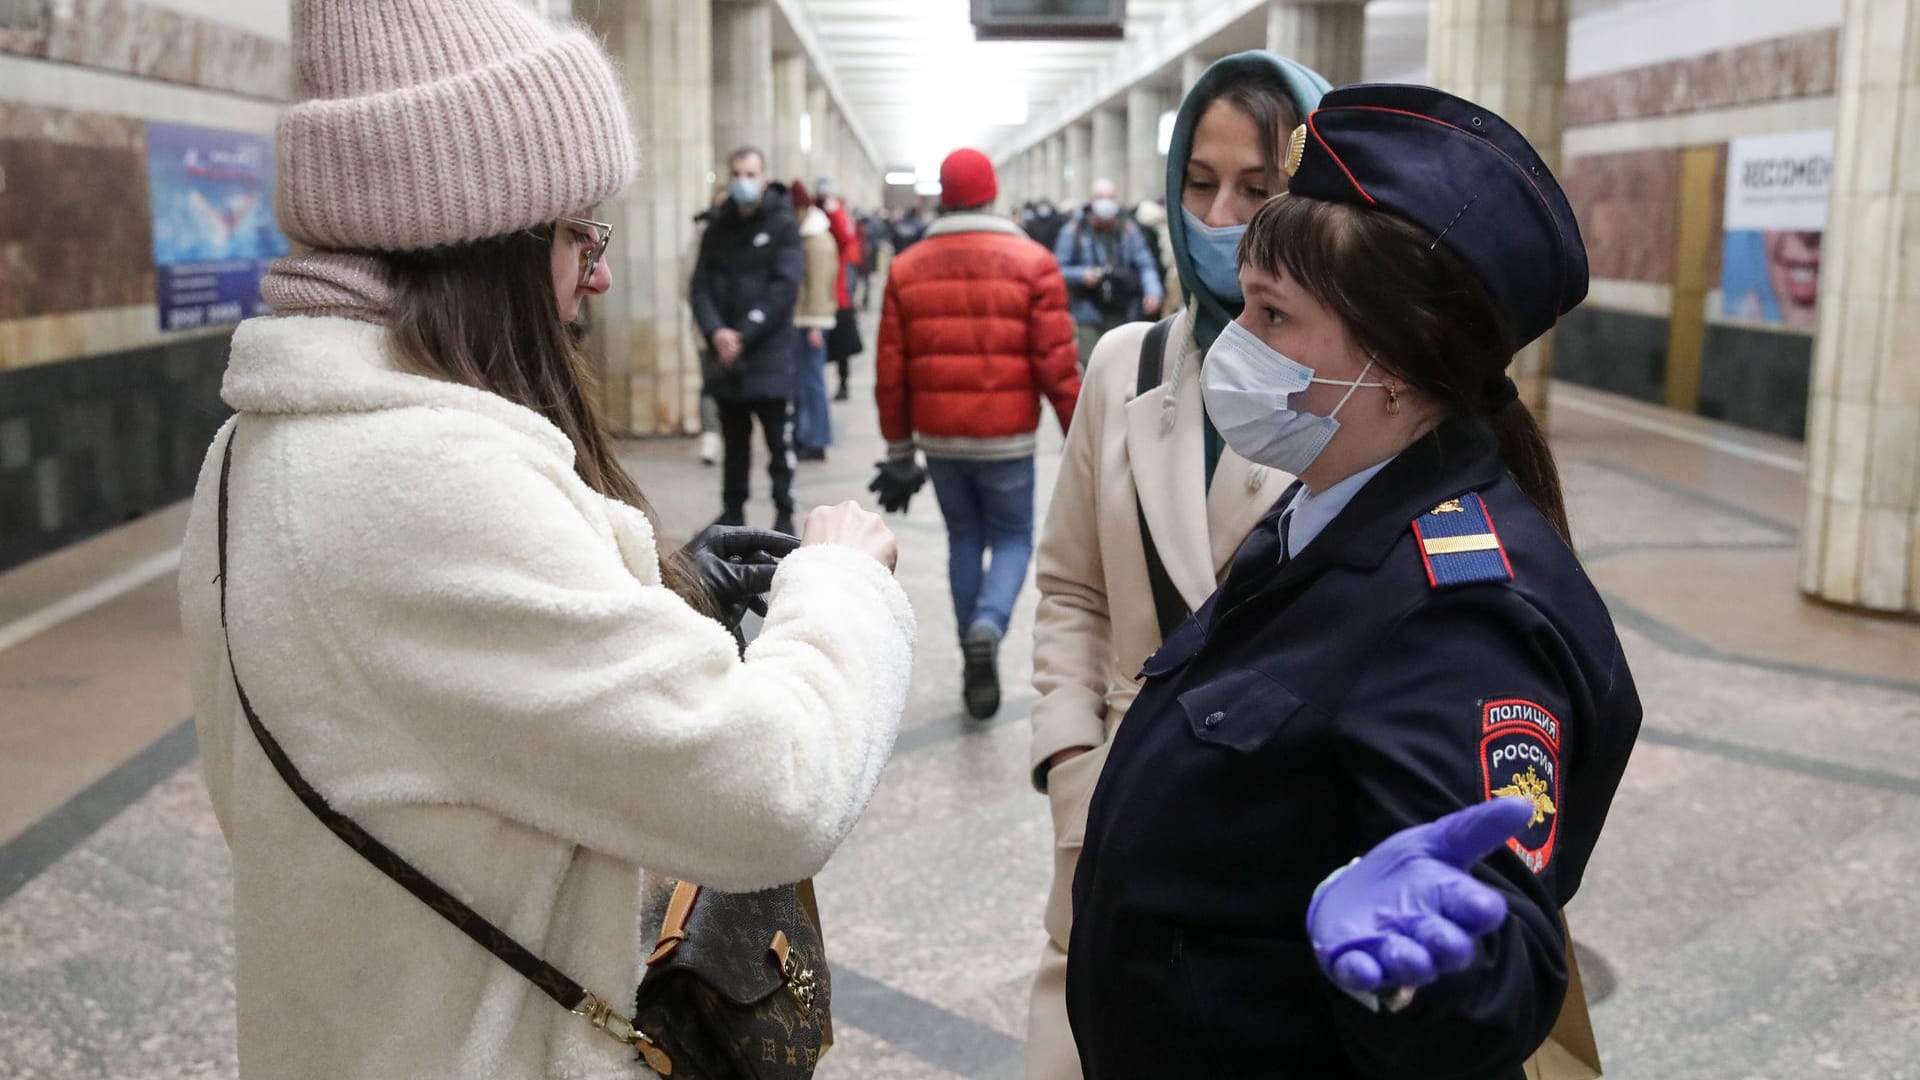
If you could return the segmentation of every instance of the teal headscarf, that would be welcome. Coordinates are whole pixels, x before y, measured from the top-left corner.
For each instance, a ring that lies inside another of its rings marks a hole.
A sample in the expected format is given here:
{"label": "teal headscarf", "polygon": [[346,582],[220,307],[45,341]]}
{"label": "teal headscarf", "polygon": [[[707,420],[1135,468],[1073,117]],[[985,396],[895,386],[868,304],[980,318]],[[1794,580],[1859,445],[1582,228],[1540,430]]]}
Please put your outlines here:
{"label": "teal headscarf", "polygon": [[[1167,229],[1182,285],[1196,311],[1195,337],[1203,354],[1231,320],[1240,314],[1241,302],[1229,303],[1211,294],[1199,278],[1190,253],[1185,218],[1180,209],[1187,164],[1192,150],[1194,132],[1207,106],[1229,85],[1256,82],[1276,83],[1292,100],[1302,118],[1318,107],[1323,94],[1332,88],[1323,76],[1299,63],[1262,50],[1249,50],[1220,59],[1209,67],[1187,95],[1177,115],[1167,161]],[[1280,134],[1283,147],[1289,131]]]}

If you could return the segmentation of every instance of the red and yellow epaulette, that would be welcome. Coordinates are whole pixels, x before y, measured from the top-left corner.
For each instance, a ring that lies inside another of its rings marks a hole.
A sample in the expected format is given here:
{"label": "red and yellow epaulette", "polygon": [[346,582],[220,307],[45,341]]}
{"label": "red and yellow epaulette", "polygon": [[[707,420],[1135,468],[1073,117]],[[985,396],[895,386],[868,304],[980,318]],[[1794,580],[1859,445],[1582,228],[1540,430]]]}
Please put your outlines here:
{"label": "red and yellow epaulette", "polygon": [[1476,493],[1467,493],[1441,504],[1415,520],[1412,526],[1421,551],[1430,585],[1436,589],[1465,585],[1513,580],[1513,572],[1483,500]]}

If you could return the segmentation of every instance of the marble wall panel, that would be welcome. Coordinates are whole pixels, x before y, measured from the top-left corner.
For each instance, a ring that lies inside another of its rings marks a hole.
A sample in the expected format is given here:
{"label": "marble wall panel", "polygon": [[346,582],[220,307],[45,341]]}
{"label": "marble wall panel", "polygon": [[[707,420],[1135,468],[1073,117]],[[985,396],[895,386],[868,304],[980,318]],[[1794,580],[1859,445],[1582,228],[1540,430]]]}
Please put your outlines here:
{"label": "marble wall panel", "polygon": [[1680,114],[1829,94],[1835,90],[1838,63],[1839,29],[1829,28],[1718,52],[1574,81],[1568,85],[1565,98],[1566,124],[1571,127],[1638,118]]}
{"label": "marble wall panel", "polygon": [[51,0],[11,0],[7,3],[0,3],[0,52],[26,56],[45,57],[53,22]]}
{"label": "marble wall panel", "polygon": [[101,113],[0,101],[0,139],[19,140],[39,140],[67,145],[86,146],[145,153],[145,126],[141,120]]}
{"label": "marble wall panel", "polygon": [[144,138],[139,148],[81,145],[40,138],[0,137],[0,169],[6,177],[7,190],[0,202],[0,320],[130,305],[151,301],[155,294],[150,204],[146,181]]}
{"label": "marble wall panel", "polygon": [[32,19],[20,19],[0,33],[0,52],[42,58],[147,78],[277,100],[289,100],[292,93],[292,63],[289,43],[139,0],[66,0],[59,4],[44,0]]}
{"label": "marble wall panel", "polygon": [[1680,172],[1680,151],[1662,149],[1587,156],[1571,159],[1559,173],[1588,249],[1591,276],[1663,284],[1673,283]]}

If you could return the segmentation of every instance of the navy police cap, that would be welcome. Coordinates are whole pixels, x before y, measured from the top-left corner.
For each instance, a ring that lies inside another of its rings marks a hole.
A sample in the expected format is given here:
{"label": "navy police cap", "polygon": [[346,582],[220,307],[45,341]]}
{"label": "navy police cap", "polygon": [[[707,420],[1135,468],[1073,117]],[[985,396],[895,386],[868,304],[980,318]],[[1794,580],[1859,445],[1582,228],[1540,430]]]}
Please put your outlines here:
{"label": "navy police cap", "polygon": [[1287,161],[1292,195],[1358,205],[1391,212],[1426,229],[1475,271],[1489,291],[1516,349],[1539,337],[1585,298],[1588,288],[1588,260],[1570,204],[1548,168],[1518,130],[1488,110],[1438,89],[1410,85],[1362,84],[1331,91],[1294,134]]}

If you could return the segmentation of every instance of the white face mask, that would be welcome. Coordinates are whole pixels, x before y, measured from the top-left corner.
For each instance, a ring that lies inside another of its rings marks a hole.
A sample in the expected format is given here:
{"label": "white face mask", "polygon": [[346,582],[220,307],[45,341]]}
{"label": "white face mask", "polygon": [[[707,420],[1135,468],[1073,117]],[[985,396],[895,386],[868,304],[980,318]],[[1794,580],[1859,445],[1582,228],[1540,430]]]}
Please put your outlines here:
{"label": "white face mask", "polygon": [[[1249,461],[1298,476],[1319,456],[1340,426],[1335,416],[1360,387],[1381,388],[1384,383],[1363,381],[1374,363],[1371,359],[1354,382],[1316,378],[1314,370],[1274,350],[1238,322],[1229,322],[1207,353],[1200,378],[1206,411],[1229,447]],[[1305,391],[1313,382],[1350,388],[1330,415],[1324,416],[1292,410],[1288,405],[1290,396]]]}

